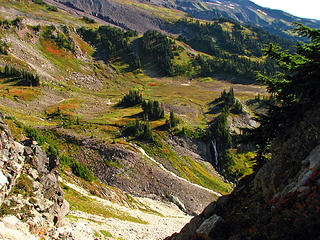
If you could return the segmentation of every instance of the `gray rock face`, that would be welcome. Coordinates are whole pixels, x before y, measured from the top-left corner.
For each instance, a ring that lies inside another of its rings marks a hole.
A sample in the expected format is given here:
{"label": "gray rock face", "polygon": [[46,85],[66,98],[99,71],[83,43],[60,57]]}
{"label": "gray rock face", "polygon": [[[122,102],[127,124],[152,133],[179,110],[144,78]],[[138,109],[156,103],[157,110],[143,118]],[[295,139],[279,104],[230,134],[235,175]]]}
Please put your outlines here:
{"label": "gray rock face", "polygon": [[218,223],[223,222],[223,219],[219,216],[215,214],[214,215],[204,221],[196,231],[196,235],[204,239],[210,239],[209,235],[212,230],[213,232]]}
{"label": "gray rock face", "polygon": [[25,141],[23,145],[14,141],[9,128],[4,122],[3,115],[0,113],[0,205],[6,205],[2,207],[8,211],[4,214],[13,214],[19,219],[27,222],[32,230],[49,226],[60,226],[64,217],[69,211],[69,205],[63,196],[63,192],[58,183],[58,160],[54,158],[49,159],[46,154],[43,148],[33,141]]}
{"label": "gray rock face", "polygon": [[0,127],[1,131],[0,136],[0,205],[1,205],[10,192],[21,172],[22,167],[25,159],[23,155],[24,149],[22,145],[18,143],[13,141],[13,138],[10,131],[8,127],[4,122],[3,116],[0,112]]}

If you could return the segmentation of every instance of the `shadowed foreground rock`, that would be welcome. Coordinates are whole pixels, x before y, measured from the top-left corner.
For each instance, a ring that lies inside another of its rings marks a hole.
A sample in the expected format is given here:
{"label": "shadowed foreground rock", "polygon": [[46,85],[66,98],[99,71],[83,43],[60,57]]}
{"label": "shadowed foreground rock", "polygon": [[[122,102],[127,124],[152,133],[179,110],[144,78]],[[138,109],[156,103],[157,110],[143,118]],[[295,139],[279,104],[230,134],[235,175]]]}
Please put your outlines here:
{"label": "shadowed foreground rock", "polygon": [[221,240],[228,239],[232,240],[249,239],[300,239],[320,239],[320,123],[320,113],[316,107],[316,111],[311,111],[306,114],[303,120],[296,124],[279,137],[276,140],[272,147],[272,159],[265,164],[258,172],[242,179],[230,195],[219,198],[217,202],[212,203],[199,215],[193,218],[180,232],[166,238],[166,240]]}

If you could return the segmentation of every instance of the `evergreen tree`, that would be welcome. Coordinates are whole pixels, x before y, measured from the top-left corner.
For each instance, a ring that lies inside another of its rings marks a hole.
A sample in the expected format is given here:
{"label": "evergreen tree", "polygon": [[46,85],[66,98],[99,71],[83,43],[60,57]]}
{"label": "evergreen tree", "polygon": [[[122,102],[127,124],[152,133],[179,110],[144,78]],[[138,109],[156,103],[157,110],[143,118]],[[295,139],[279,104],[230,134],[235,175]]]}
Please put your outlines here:
{"label": "evergreen tree", "polygon": [[157,101],[150,100],[148,101],[144,100],[142,103],[143,115],[144,119],[147,120],[156,120],[164,117],[164,110],[162,105]]}
{"label": "evergreen tree", "polygon": [[166,120],[166,125],[169,127],[167,128],[172,128],[176,127],[179,123],[179,119],[176,118],[173,111],[170,111],[170,116],[169,120]]}
{"label": "evergreen tree", "polygon": [[269,147],[275,137],[282,132],[295,123],[301,120],[305,113],[318,103],[320,94],[320,33],[320,29],[312,29],[297,23],[296,31],[302,36],[310,38],[311,42],[307,44],[303,43],[298,43],[297,48],[297,54],[293,55],[285,51],[281,51],[280,47],[270,44],[265,51],[267,57],[275,60],[280,68],[283,72],[275,74],[273,77],[267,77],[261,74],[259,76],[259,80],[266,85],[268,90],[275,97],[275,102],[269,106],[268,115],[259,115],[258,119],[261,123],[260,127],[252,131],[248,131],[251,138],[259,145],[258,168],[268,159]]}
{"label": "evergreen tree", "polygon": [[128,94],[127,94],[119,101],[118,105],[121,106],[131,107],[134,106],[141,104],[143,100],[142,95],[138,90],[130,90]]}

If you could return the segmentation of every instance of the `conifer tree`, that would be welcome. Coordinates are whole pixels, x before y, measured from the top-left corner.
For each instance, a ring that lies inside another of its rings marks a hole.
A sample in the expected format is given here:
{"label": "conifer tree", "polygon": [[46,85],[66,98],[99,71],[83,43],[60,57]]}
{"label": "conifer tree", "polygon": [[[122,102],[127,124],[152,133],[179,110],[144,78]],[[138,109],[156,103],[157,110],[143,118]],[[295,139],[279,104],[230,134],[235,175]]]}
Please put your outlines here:
{"label": "conifer tree", "polygon": [[296,22],[296,30],[301,36],[308,37],[311,42],[307,44],[305,43],[297,43],[297,54],[293,55],[281,50],[280,47],[270,44],[265,50],[266,55],[277,62],[277,64],[282,71],[281,73],[279,72],[272,77],[268,77],[261,74],[259,76],[259,80],[266,85],[268,90],[275,99],[274,103],[270,105],[267,115],[259,115],[258,119],[261,123],[260,127],[252,131],[248,131],[251,138],[259,145],[258,168],[267,160],[266,154],[268,154],[270,145],[273,139],[295,123],[301,120],[305,113],[316,105],[319,101],[320,93],[320,29],[312,29]]}

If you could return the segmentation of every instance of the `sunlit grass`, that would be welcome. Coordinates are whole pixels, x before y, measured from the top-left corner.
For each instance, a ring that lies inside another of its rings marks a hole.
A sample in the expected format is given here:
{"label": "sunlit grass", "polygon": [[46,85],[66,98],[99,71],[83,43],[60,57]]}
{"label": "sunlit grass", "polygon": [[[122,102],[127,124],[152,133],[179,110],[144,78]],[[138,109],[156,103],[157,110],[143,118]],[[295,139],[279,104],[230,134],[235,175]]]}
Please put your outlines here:
{"label": "sunlit grass", "polygon": [[62,187],[64,191],[65,195],[64,194],[65,199],[69,202],[71,210],[77,210],[107,218],[115,218],[121,220],[133,222],[143,224],[148,224],[147,222],[140,219],[132,216],[122,211],[114,209],[106,205],[99,201],[95,200],[92,199],[82,195],[78,192],[70,188],[65,185],[62,186]]}
{"label": "sunlit grass", "polygon": [[116,0],[122,4],[124,4],[134,6],[141,9],[142,10],[146,11],[147,14],[154,15],[160,18],[166,19],[175,20],[186,17],[188,15],[187,14],[181,11],[173,9],[144,3],[134,1],[126,0]]}

